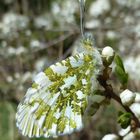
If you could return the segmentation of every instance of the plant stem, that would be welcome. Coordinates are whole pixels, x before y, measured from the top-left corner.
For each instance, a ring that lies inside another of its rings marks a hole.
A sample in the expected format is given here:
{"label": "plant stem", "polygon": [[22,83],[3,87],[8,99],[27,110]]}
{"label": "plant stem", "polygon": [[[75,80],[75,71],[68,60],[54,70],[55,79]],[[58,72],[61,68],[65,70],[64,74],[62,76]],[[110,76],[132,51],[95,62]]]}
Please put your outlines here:
{"label": "plant stem", "polygon": [[120,100],[119,96],[117,96],[113,91],[111,94],[112,99],[113,99],[119,103],[127,112],[131,113],[132,116],[132,120],[133,119],[135,123],[135,127],[131,129],[133,129],[134,130],[139,127],[140,127],[140,123],[138,119],[128,106],[123,105],[121,99]]}

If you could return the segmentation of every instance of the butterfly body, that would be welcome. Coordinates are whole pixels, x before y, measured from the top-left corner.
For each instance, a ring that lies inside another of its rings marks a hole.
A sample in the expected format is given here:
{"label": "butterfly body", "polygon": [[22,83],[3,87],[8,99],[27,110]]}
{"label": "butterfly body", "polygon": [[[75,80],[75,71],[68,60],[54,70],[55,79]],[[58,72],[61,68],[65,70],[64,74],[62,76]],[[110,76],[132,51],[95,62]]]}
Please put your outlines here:
{"label": "butterfly body", "polygon": [[96,49],[91,46],[91,44],[83,44],[84,51],[79,53],[53,65],[52,65],[43,72],[40,72],[35,78],[31,88],[28,89],[23,101],[19,104],[16,116],[17,126],[20,130],[23,135],[30,137],[38,137],[42,136],[47,137],[55,137],[61,135],[69,134],[76,130],[77,132],[83,128],[82,117],[87,106],[88,102],[88,97],[93,89],[94,84],[93,80],[96,76],[98,72],[97,67],[101,60],[97,60],[96,55],[99,55]]}

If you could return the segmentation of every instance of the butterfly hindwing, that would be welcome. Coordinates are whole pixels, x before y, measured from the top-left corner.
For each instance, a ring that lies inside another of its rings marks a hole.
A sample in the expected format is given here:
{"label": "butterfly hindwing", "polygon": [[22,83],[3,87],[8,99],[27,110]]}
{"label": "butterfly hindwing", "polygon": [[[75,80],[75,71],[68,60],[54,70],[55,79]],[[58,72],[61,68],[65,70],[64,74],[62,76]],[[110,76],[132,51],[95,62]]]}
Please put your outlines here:
{"label": "butterfly hindwing", "polygon": [[92,85],[91,79],[94,75],[95,63],[92,55],[81,53],[70,57],[47,68],[44,72],[40,72],[35,78],[31,88],[28,89],[23,101],[19,104],[18,109],[16,116],[17,124],[18,127],[21,131],[23,135],[31,137],[38,137],[42,136],[49,137],[54,137],[60,135],[69,134],[76,130],[80,130],[83,126],[82,121],[82,116],[84,112],[87,105],[87,98],[91,91],[91,83]]}

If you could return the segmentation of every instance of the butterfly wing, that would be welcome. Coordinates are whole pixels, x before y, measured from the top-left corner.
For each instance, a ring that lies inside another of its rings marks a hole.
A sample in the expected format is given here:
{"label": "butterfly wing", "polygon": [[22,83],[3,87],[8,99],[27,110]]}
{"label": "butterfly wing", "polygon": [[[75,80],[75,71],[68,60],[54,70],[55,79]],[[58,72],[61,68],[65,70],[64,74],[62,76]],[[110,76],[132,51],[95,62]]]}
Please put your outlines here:
{"label": "butterfly wing", "polygon": [[42,136],[47,137],[54,137],[60,135],[69,134],[76,130],[81,130],[83,126],[82,121],[82,116],[86,108],[88,100],[87,99],[91,91],[91,83],[92,85],[91,79],[95,74],[95,62],[92,55],[81,53],[78,54],[70,57],[47,68],[44,72],[40,72],[35,78],[32,87],[28,89],[26,94],[23,100],[19,105],[17,111],[16,118],[17,126],[23,135],[30,137],[38,137]]}

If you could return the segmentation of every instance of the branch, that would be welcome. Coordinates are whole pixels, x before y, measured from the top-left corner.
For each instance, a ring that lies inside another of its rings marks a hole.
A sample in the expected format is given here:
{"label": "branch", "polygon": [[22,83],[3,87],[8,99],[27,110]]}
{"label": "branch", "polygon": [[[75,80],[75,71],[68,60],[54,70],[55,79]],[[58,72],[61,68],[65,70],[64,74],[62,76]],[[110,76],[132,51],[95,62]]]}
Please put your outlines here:
{"label": "branch", "polygon": [[135,128],[140,128],[140,123],[138,119],[128,106],[123,105],[123,104],[119,96],[117,96],[117,95],[113,90],[112,86],[108,84],[107,83],[107,79],[109,78],[108,69],[109,68],[105,68],[103,71],[103,75],[100,75],[98,78],[98,80],[101,86],[102,85],[104,87],[105,91],[104,94],[105,92],[105,96],[111,99],[111,98],[113,99],[121,105],[127,112],[131,113],[132,117],[133,122],[134,120],[133,124],[134,123],[131,127],[132,131],[134,131],[137,129]]}
{"label": "branch", "polygon": [[33,50],[33,53],[40,51],[53,46],[63,41],[68,38],[74,34],[76,33],[74,32],[69,32],[69,33],[61,35],[60,37],[55,39],[51,41],[46,43],[42,43],[40,48],[37,48]]}

